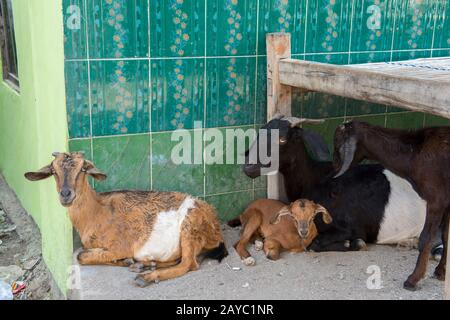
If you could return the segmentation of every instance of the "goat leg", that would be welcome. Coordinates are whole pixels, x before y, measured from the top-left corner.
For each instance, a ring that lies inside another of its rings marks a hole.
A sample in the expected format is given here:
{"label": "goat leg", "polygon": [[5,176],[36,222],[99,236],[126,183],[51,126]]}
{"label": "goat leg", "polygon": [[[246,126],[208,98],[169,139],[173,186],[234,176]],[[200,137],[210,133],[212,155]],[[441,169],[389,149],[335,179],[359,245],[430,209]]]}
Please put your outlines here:
{"label": "goat leg", "polygon": [[197,256],[201,253],[204,244],[197,238],[190,235],[191,230],[189,229],[182,231],[181,238],[181,251],[182,255],[180,263],[172,267],[165,268],[160,270],[153,271],[139,274],[135,279],[135,284],[140,287],[145,287],[152,283],[157,283],[161,281],[179,277],[187,273],[187,272],[197,270],[199,267],[197,260]]}
{"label": "goat leg", "polygon": [[[327,251],[350,251],[350,244],[346,246],[348,239],[350,239],[351,234],[345,230],[335,229],[333,230],[327,231],[318,235],[314,240],[308,249],[318,252]],[[342,244],[341,248],[342,250],[334,250],[336,242]]]}
{"label": "goat leg", "polygon": [[247,245],[250,241],[260,226],[262,222],[262,218],[260,212],[255,212],[248,220],[245,224],[239,241],[234,246],[238,254],[242,260],[244,260],[250,257],[250,253],[246,250]]}
{"label": "goat leg", "polygon": [[439,263],[434,272],[434,277],[439,280],[443,281],[445,280],[447,255],[448,247],[447,249],[448,243],[449,221],[449,214],[450,210],[449,209],[447,213],[444,217],[441,224],[443,249],[443,253],[439,262]]}
{"label": "goat leg", "polygon": [[126,257],[120,256],[105,249],[101,248],[96,248],[94,249],[88,249],[80,252],[77,257],[78,260],[81,265],[103,265],[124,266],[130,266],[131,259],[129,259]]}
{"label": "goat leg", "polygon": [[420,247],[419,254],[414,271],[407,279],[404,283],[403,287],[408,290],[413,291],[417,290],[417,284],[425,275],[427,267],[429,255],[430,255],[432,244],[432,240],[439,227],[441,224],[443,213],[438,209],[434,209],[428,204],[425,224],[420,236]]}

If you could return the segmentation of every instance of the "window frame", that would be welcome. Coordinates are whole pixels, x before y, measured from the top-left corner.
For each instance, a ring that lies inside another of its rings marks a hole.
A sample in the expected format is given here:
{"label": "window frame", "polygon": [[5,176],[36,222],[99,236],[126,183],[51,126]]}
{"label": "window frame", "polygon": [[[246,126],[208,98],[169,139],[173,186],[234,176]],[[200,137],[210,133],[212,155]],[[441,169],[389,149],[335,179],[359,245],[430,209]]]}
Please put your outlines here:
{"label": "window frame", "polygon": [[0,42],[2,62],[3,77],[3,81],[7,83],[11,87],[18,92],[20,91],[20,83],[18,69],[18,65],[16,41],[13,14],[12,1],[10,0],[0,0],[0,10],[1,14],[0,19]]}

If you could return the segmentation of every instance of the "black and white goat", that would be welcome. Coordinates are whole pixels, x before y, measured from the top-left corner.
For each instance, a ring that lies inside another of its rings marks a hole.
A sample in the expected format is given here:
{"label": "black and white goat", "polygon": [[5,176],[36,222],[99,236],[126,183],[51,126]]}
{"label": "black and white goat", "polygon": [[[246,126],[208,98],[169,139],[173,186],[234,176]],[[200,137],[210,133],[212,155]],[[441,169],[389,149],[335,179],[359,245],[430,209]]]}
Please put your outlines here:
{"label": "black and white goat", "polygon": [[[285,188],[290,202],[304,197],[320,204],[328,210],[334,221],[330,225],[323,223],[320,217],[315,218],[319,235],[309,248],[316,251],[343,250],[358,250],[365,247],[364,242],[382,244],[395,244],[408,243],[419,236],[425,222],[426,202],[420,197],[407,180],[401,178],[380,165],[374,164],[359,165],[352,168],[340,178],[333,179],[333,166],[331,161],[326,161],[331,157],[327,146],[319,134],[297,127],[305,120],[278,116],[261,128],[266,129],[269,136],[266,141],[270,141],[271,131],[279,130],[279,171],[284,177]],[[254,143],[246,155],[246,164],[243,171],[252,179],[261,176],[261,169],[271,165],[262,165],[259,159],[256,164],[248,163],[257,151],[259,143]],[[442,254],[442,248],[436,247],[433,252],[434,256]],[[270,142],[267,147],[270,153]],[[256,141],[259,142],[259,134]]]}

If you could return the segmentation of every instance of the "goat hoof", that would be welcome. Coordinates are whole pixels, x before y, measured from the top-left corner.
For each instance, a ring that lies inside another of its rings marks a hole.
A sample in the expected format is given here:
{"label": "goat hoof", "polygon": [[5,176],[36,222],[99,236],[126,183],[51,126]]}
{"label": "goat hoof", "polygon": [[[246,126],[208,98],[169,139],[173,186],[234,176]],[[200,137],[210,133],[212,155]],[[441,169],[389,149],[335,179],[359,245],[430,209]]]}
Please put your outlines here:
{"label": "goat hoof", "polygon": [[141,275],[140,275],[135,278],[135,283],[138,287],[143,288],[144,288],[150,285],[150,283],[145,280],[144,279]]}
{"label": "goat hoof", "polygon": [[417,285],[413,284],[407,280],[407,281],[404,282],[403,287],[405,289],[411,291],[417,291],[418,289]]}
{"label": "goat hoof", "polygon": [[249,257],[242,260],[242,261],[244,265],[249,266],[254,266],[256,263],[255,259],[253,257]]}
{"label": "goat hoof", "polygon": [[441,259],[443,254],[443,247],[442,245],[436,248],[432,251],[432,258],[436,261],[440,262]]}
{"label": "goat hoof", "polygon": [[445,281],[445,271],[435,270],[435,271],[432,277],[435,279],[439,280],[440,281]]}
{"label": "goat hoof", "polygon": [[125,266],[129,267],[133,265],[136,262],[133,259],[129,258],[122,260],[122,262],[124,265]]}
{"label": "goat hoof", "polygon": [[264,245],[264,243],[262,241],[256,240],[254,244],[254,247],[256,251],[261,251],[263,249]]}
{"label": "goat hoof", "polygon": [[129,266],[129,271],[130,271],[134,273],[140,273],[144,271],[144,265],[141,263],[135,263]]}
{"label": "goat hoof", "polygon": [[358,251],[368,251],[368,248],[366,242],[362,239],[356,239],[355,242],[355,246]]}

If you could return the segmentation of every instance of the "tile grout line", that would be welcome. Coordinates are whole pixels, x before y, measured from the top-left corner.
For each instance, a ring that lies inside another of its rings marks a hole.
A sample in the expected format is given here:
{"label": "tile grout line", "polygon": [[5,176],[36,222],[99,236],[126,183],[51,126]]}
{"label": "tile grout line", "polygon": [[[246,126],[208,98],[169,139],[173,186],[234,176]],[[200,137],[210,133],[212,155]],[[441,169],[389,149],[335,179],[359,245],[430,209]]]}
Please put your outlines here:
{"label": "tile grout line", "polygon": [[[355,0],[352,0],[351,16],[350,29],[350,33],[348,51],[348,64],[352,63],[351,62],[351,55],[352,39],[353,26],[354,18]],[[341,9],[342,11],[342,8]]]}
{"label": "tile grout line", "polygon": [[[259,26],[260,20],[259,22],[260,4],[260,0],[257,0],[256,19],[256,46],[255,51],[256,55],[255,60],[255,73],[254,102],[254,114],[253,125],[253,129],[256,130],[257,105],[257,97],[258,75],[258,67],[259,39]],[[253,199],[255,199],[255,182],[253,178],[252,181]]]}
{"label": "tile grout line", "polygon": [[[354,20],[355,0],[352,0],[351,9],[351,14],[350,29],[350,33],[348,49],[348,55],[347,62],[350,66],[351,62],[351,54],[352,40],[353,24]],[[344,122],[346,122],[348,110],[347,111],[348,105],[348,99],[345,99],[344,108]],[[342,12],[342,8],[341,6],[341,10]]]}
{"label": "tile grout line", "polygon": [[[93,139],[94,135],[93,129],[92,110],[92,95],[91,72],[91,64],[89,59],[90,55],[89,32],[88,23],[89,25],[88,16],[88,9],[87,0],[84,0],[85,27],[85,31],[86,35],[85,37],[86,41],[86,53],[88,60],[87,59],[88,92],[89,92],[88,97],[89,108],[90,130],[90,151],[91,161],[95,164],[94,153]],[[95,189],[95,181],[96,180],[92,179],[93,188]]]}
{"label": "tile grout line", "polygon": [[[108,139],[120,137],[140,136],[147,135],[151,135],[166,134],[174,131],[161,131],[159,132],[152,132],[154,133],[148,132],[144,133],[124,134],[114,135],[100,136],[96,136],[92,137],[93,140],[97,139]],[[375,113],[373,114],[363,114],[348,116],[350,118],[372,117],[383,116],[387,113]],[[215,127],[218,129],[223,129],[246,128],[251,129],[255,126],[249,123],[249,125],[235,126]],[[390,113],[388,114],[404,114],[416,112],[412,110],[406,110]],[[89,136],[84,138],[74,138],[68,140],[70,141],[79,141],[91,139]],[[335,120],[343,118],[343,116],[338,116],[334,117],[322,118],[327,120]],[[201,128],[200,129],[186,129],[193,132],[201,130],[205,130]],[[255,125],[258,126],[264,125],[266,123],[256,123]],[[385,107],[388,108],[388,106]],[[204,128],[207,129],[209,128]]]}
{"label": "tile grout line", "polygon": [[149,98],[148,96],[149,114],[149,147],[150,157],[149,161],[150,177],[150,189],[153,190],[153,148],[152,119],[153,121],[152,112],[153,99],[152,88],[152,77],[151,46],[151,20],[150,15],[151,9],[150,0],[147,1],[148,9],[147,7],[148,15],[147,19],[148,27],[148,61],[149,65],[148,76],[148,92]]}
{"label": "tile grout line", "polygon": [[305,60],[306,58],[306,51],[307,37],[308,19],[309,4],[309,0],[306,0],[306,4],[305,19],[304,37],[303,52],[305,55]]}
{"label": "tile grout line", "polygon": [[390,58],[390,62],[394,61],[393,60],[394,45],[395,39],[396,30],[397,18],[397,12],[398,8],[397,4],[397,0],[394,0],[395,9],[394,14],[393,28],[391,42]]}
{"label": "tile grout line", "polygon": [[[253,55],[219,56],[211,56],[207,57],[203,56],[183,57],[156,57],[150,58],[151,61],[168,60],[177,60],[200,59],[204,59],[208,60],[215,59],[246,58],[263,58],[267,56],[264,54],[257,55]],[[350,54],[386,53],[416,52],[431,51],[435,52],[438,51],[446,51],[450,50],[450,46],[449,48],[421,49],[408,49],[386,50],[377,50],[369,51],[371,50],[361,51],[351,51]],[[147,57],[138,57],[134,58],[92,58],[82,59],[78,58],[72,59],[65,59],[65,62],[85,62],[120,61],[146,61],[150,59]],[[350,53],[348,52],[341,52],[327,52],[305,53],[300,53],[292,54],[293,57],[300,56],[307,56],[330,55],[341,55]]]}
{"label": "tile grout line", "polygon": [[[434,18],[434,22],[432,38],[431,49],[434,49],[435,41],[435,34],[437,23],[438,13],[437,15],[439,4],[440,3],[436,4],[435,10],[433,14]],[[431,50],[430,57],[433,57],[433,50]],[[444,9],[445,11],[445,6]]]}
{"label": "tile grout line", "polygon": [[203,151],[202,149],[203,159],[203,197],[206,198],[206,185],[207,181],[206,174],[207,176],[206,169],[206,151],[205,132],[207,125],[206,123],[207,119],[207,72],[207,30],[207,0],[204,0],[204,63],[203,78],[204,76],[203,83],[203,100],[204,98],[203,105],[203,112],[202,139],[202,143]]}

